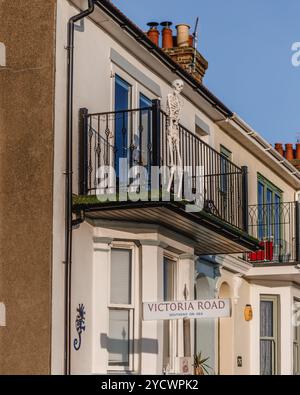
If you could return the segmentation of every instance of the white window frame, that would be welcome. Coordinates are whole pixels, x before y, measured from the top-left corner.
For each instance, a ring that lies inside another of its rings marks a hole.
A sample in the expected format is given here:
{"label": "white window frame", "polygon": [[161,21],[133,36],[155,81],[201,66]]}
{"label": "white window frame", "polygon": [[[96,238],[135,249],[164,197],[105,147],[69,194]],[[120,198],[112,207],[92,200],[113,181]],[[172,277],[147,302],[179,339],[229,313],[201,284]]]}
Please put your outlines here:
{"label": "white window frame", "polygon": [[[169,347],[170,352],[169,361],[169,373],[175,373],[176,369],[176,357],[178,353],[178,344],[177,333],[178,335],[177,327],[178,325],[177,320],[169,320],[169,342],[170,340]],[[179,273],[178,269],[179,259],[178,255],[174,254],[169,251],[164,251],[163,260],[164,265],[164,258],[168,259],[174,263],[174,270],[173,277],[174,275],[173,282],[174,280],[173,300],[177,300],[178,277]]]}
{"label": "white window frame", "polygon": [[[274,341],[274,348],[275,356],[273,370],[273,375],[277,375],[280,374],[280,343],[281,345],[280,336],[280,295],[260,294],[260,301],[268,301],[273,302],[273,329],[274,335],[270,338],[262,338],[260,332],[259,332],[259,351],[260,349],[260,341],[264,339]],[[259,331],[260,331],[260,325],[261,313],[260,311],[259,320]],[[260,368],[261,370],[261,365]]]}
{"label": "white window frame", "polygon": [[[293,312],[296,315],[293,319],[293,374],[296,375],[300,375],[300,323],[297,325],[299,318],[299,314],[298,312],[300,308],[297,309],[297,310]],[[300,304],[300,300],[296,298],[294,298],[293,302],[298,305]]]}
{"label": "white window frame", "polygon": [[[134,372],[134,347],[135,335],[134,331],[136,310],[135,305],[135,296],[136,264],[136,260],[135,247],[133,243],[121,242],[117,243],[112,243],[109,254],[108,286],[108,322],[110,310],[122,310],[129,311],[129,366],[110,366],[108,360],[108,371],[117,372]],[[112,251],[117,249],[124,250],[131,250],[131,304],[116,304],[110,302],[111,290],[111,273]],[[109,352],[107,351],[107,352],[109,356]]]}
{"label": "white window frame", "polygon": [[[111,76],[112,74],[111,81],[112,81],[111,86],[111,111],[115,111],[115,83],[116,75],[123,79],[127,83],[131,86],[131,101],[128,109],[138,109],[140,106],[140,94],[144,95],[151,100],[156,100],[157,96],[139,82],[132,77],[125,71],[118,66],[112,63],[111,68]],[[138,113],[132,113],[131,123],[130,127],[131,127],[134,133],[138,134]],[[131,142],[128,139],[128,149]]]}

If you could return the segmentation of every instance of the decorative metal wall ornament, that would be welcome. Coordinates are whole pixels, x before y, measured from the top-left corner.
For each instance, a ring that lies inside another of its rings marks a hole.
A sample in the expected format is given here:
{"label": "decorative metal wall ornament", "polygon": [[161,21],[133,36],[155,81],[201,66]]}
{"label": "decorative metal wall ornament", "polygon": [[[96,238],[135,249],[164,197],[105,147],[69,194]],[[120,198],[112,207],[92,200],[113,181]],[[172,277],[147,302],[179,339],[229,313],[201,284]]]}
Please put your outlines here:
{"label": "decorative metal wall ornament", "polygon": [[78,334],[78,339],[74,339],[74,349],[78,352],[81,347],[81,338],[82,332],[84,332],[86,328],[85,321],[85,317],[86,313],[85,308],[83,304],[79,304],[79,306],[77,309],[77,313],[75,323],[76,330]]}
{"label": "decorative metal wall ornament", "polygon": [[181,112],[183,108],[183,101],[180,96],[181,91],[182,92],[184,85],[183,81],[179,79],[172,82],[173,89],[172,93],[168,94],[167,99],[167,105],[168,127],[167,133],[168,145],[170,156],[171,174],[167,191],[170,192],[174,178],[176,169],[176,165],[174,156],[175,152],[177,154],[179,173],[180,171],[179,185],[177,193],[178,197],[181,197],[183,177],[182,160],[180,149],[180,142],[179,125]]}

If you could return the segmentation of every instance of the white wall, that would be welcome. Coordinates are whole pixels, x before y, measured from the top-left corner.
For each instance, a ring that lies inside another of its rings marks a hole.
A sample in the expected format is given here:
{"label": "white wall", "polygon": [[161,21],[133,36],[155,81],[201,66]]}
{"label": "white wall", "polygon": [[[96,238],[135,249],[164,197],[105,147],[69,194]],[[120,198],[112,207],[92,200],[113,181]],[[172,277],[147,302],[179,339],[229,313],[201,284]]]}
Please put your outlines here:
{"label": "white wall", "polygon": [[[80,230],[74,231],[73,240],[72,286],[71,321],[71,366],[73,374],[87,374],[92,372],[92,357],[96,348],[93,341],[94,327],[97,320],[94,309],[95,300],[94,295],[95,289],[93,281],[95,277],[98,279],[105,278],[105,268],[104,266],[101,275],[96,277],[98,267],[106,260],[95,262],[98,252],[94,253],[93,236],[93,228],[86,223],[81,225]],[[81,346],[79,350],[75,350],[74,344],[74,340],[79,338],[75,325],[77,313],[77,308],[83,303],[86,314],[85,317],[85,329],[81,336]],[[98,286],[101,286],[100,280]]]}
{"label": "white wall", "polygon": [[[162,321],[142,321],[142,302],[163,301],[163,260],[164,254],[172,255],[177,261],[177,277],[176,282],[177,298],[182,301],[185,284],[191,299],[193,292],[194,261],[193,250],[175,238],[171,239],[156,232],[139,234],[135,231],[123,231],[94,226],[84,223],[74,234],[72,285],[72,344],[78,336],[75,326],[76,310],[79,304],[83,303],[86,311],[86,329],[82,334],[82,346],[78,352],[72,347],[72,359],[71,364],[72,374],[105,374],[113,369],[108,364],[107,340],[109,333],[110,255],[111,247],[133,248],[133,290],[132,295],[135,314],[134,323],[134,339],[135,351],[133,359],[133,372],[139,374],[162,374],[163,338],[163,326]],[[174,334],[172,351],[174,358],[172,362],[172,372],[179,372],[179,359],[183,354],[183,324],[179,320]],[[194,345],[193,321],[191,319],[191,354],[193,353]],[[135,240],[139,240],[140,247],[136,246]]]}
{"label": "white wall", "polygon": [[[247,304],[250,304],[250,285],[239,274],[228,271],[224,267],[221,271],[221,276],[218,281],[217,286],[220,297],[230,297],[232,301],[232,318],[220,319],[219,326],[219,331],[225,331],[225,333],[219,335],[223,336],[223,347],[221,344],[219,366],[223,364],[225,370],[222,374],[246,375],[250,373],[250,348],[249,344],[250,340],[250,332],[251,328],[250,323],[245,321],[244,316],[244,309]],[[228,295],[220,294],[223,284],[228,285]],[[242,356],[242,367],[237,367],[237,358]]]}

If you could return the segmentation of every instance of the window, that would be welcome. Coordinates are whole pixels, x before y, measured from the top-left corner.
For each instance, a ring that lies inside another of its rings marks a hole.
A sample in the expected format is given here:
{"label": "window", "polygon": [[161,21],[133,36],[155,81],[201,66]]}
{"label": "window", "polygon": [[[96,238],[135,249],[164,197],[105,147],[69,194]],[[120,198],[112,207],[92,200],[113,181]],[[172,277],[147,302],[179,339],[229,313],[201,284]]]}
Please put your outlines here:
{"label": "window", "polygon": [[229,166],[228,159],[230,162],[232,155],[232,153],[227,149],[223,146],[221,145],[220,149],[221,157],[220,161],[221,171],[221,191],[225,194],[227,194],[229,185],[228,180]]}
{"label": "window", "polygon": [[220,145],[220,152],[222,156],[229,160],[233,159],[232,158],[232,152],[225,147],[226,146]]}
{"label": "window", "polygon": [[[115,161],[116,171],[117,177],[119,174],[119,159],[128,157],[128,149],[129,141],[128,143],[129,128],[131,127],[128,112],[121,112],[116,114],[115,125]],[[127,110],[131,108],[131,104],[132,88],[130,84],[116,74],[115,81],[115,111],[120,111]]]}
{"label": "window", "polygon": [[282,191],[269,181],[259,174],[258,177],[258,238],[261,240],[265,238],[269,239],[273,238],[275,246],[279,244],[281,237],[281,213]]}
{"label": "window", "polygon": [[[164,301],[170,301],[174,300],[175,294],[175,272],[176,262],[166,257],[165,256],[163,264],[163,293]],[[172,364],[172,349],[173,351],[172,342],[174,330],[173,325],[175,323],[169,320],[165,320],[163,323],[164,327],[163,340],[163,369],[170,369]]]}
{"label": "window", "polygon": [[229,175],[230,171],[230,165],[229,161],[231,161],[232,157],[232,153],[228,149],[221,145],[220,148],[221,157],[220,160],[220,188],[221,200],[222,204],[221,205],[222,217],[230,222],[231,218],[231,208],[228,202],[230,194],[231,182],[231,176]]}
{"label": "window", "polygon": [[278,318],[279,312],[279,300],[278,296],[274,296],[268,295],[269,296],[262,295],[260,301],[260,375],[275,375],[279,373],[278,364],[279,336],[279,322]]}
{"label": "window", "polygon": [[132,265],[132,250],[128,249],[114,248],[111,251],[110,280],[110,293],[109,316],[109,334],[108,338],[109,366],[114,367],[119,370],[130,370],[132,366],[133,344],[133,314],[134,312],[132,299],[132,274],[133,270]]}
{"label": "window", "polygon": [[202,138],[210,135],[210,129],[209,125],[204,122],[201,118],[196,115],[195,118],[195,129],[196,135],[201,138],[202,136]]}
{"label": "window", "polygon": [[132,272],[131,264],[131,250],[113,249],[111,256],[111,289],[110,302],[114,304],[131,305],[131,270]]}
{"label": "window", "polygon": [[293,371],[294,375],[300,375],[300,327],[299,323],[300,313],[300,301],[295,299],[294,302],[294,308],[293,315],[294,313],[293,321],[294,319],[293,326],[293,332],[294,330],[293,337]]}
{"label": "window", "polygon": [[[138,143],[140,155],[139,162],[141,166],[148,167],[148,171],[150,171],[150,167],[151,163],[150,159],[151,149],[151,131],[152,121],[151,114],[152,114],[150,110],[146,109],[140,112],[139,128],[139,141]],[[139,108],[148,108],[152,107],[152,101],[140,92],[140,99]]]}

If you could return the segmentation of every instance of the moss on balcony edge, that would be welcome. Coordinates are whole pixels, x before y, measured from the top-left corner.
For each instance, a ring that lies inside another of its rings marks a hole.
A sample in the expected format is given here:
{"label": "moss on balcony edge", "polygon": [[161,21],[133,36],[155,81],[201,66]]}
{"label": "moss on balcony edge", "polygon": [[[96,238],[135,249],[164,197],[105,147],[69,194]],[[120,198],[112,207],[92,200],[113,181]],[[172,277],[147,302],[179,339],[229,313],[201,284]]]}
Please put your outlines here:
{"label": "moss on balcony edge", "polygon": [[[115,200],[110,200],[103,202],[99,201],[98,197],[95,195],[89,195],[85,196],[75,195],[73,197],[73,210],[75,211],[87,209],[91,207],[95,207],[107,206],[111,204],[124,203],[119,201],[119,194],[115,195],[107,195],[107,198],[111,197],[115,197]],[[245,237],[251,242],[258,245],[258,240],[243,230],[239,228],[234,226],[218,217],[204,210],[197,212],[191,212],[190,215],[209,220],[225,230],[226,229],[235,233],[239,237]],[[170,204],[175,205],[179,208],[185,209],[187,205],[191,204],[191,202],[184,200],[179,201],[171,200]],[[162,195],[161,191],[156,193],[152,193],[152,199],[156,198],[158,200],[154,201],[152,200],[153,203],[157,203],[161,202],[167,205],[168,201],[162,201]],[[145,202],[149,201],[148,198],[148,191],[144,196],[141,194],[141,198],[135,203],[143,202],[143,197]],[[171,195],[173,199],[175,195]]]}

